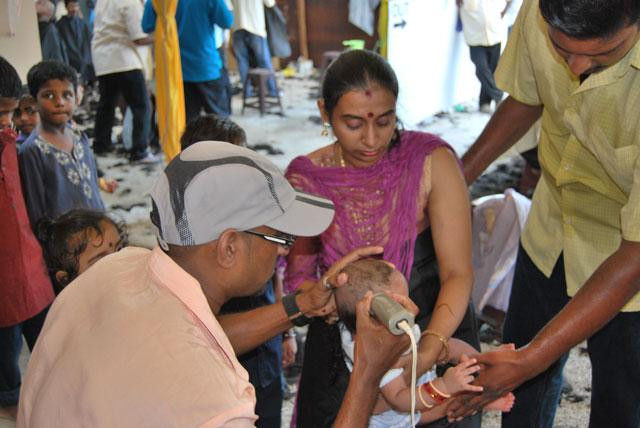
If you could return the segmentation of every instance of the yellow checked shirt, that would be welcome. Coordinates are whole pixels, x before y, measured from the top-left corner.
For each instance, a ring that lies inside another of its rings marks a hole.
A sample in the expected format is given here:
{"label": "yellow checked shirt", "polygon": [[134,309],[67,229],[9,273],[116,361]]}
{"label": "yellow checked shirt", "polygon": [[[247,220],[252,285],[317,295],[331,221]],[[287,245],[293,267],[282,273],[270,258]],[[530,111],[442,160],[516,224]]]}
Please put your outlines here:
{"label": "yellow checked shirt", "polygon": [[[617,250],[622,239],[640,242],[640,167],[638,160],[640,141],[640,42],[618,63],[588,77],[582,84],[570,71],[561,57],[554,50],[547,34],[547,27],[539,11],[538,0],[525,0],[496,73],[497,85],[523,104],[544,106],[539,147],[539,157],[543,173],[533,197],[533,203],[522,237],[523,246],[536,265],[545,275],[549,277],[558,258],[563,252],[568,294],[573,296],[605,259]],[[622,311],[640,311],[640,298],[639,294],[624,307]]]}

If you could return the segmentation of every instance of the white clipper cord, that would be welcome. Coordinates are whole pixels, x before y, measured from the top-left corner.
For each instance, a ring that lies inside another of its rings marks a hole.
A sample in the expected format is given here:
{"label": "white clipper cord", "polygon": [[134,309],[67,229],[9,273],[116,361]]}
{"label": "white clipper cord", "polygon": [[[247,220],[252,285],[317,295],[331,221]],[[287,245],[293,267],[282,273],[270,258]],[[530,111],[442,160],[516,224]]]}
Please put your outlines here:
{"label": "white clipper cord", "polygon": [[397,324],[397,327],[403,330],[410,338],[411,343],[412,359],[411,391],[411,426],[415,427],[416,423],[415,418],[416,396],[416,382],[417,360],[417,347],[416,340],[414,336],[411,328],[407,322],[403,320]]}
{"label": "white clipper cord", "polygon": [[415,427],[415,408],[417,357],[417,343],[412,330],[414,323],[414,315],[408,312],[404,307],[384,293],[379,293],[373,296],[371,304],[371,310],[376,318],[389,329],[391,333],[397,335],[408,334],[411,342],[412,360],[411,404],[411,417],[412,427]]}

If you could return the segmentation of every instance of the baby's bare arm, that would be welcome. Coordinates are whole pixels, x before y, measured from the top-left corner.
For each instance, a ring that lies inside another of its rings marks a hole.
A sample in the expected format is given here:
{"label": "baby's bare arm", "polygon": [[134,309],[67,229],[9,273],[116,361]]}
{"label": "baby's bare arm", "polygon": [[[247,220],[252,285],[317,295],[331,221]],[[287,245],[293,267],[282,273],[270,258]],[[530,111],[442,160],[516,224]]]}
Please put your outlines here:
{"label": "baby's bare arm", "polygon": [[476,349],[466,342],[453,338],[448,339],[449,355],[449,363],[457,364],[460,360],[461,355],[469,356],[478,354],[480,351]]}

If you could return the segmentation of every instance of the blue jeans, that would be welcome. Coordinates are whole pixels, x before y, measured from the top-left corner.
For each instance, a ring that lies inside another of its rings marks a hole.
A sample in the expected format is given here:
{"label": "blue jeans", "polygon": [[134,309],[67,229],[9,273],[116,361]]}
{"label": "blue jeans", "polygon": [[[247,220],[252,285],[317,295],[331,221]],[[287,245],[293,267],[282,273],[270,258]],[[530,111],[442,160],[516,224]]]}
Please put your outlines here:
{"label": "blue jeans", "polygon": [[0,328],[0,406],[3,407],[17,405],[21,383],[21,375],[19,365],[19,358],[22,347],[22,338],[23,334],[30,350],[33,350],[38,336],[43,325],[49,306],[33,317],[19,324]]}
{"label": "blue jeans", "polygon": [[[264,68],[272,71],[272,65],[270,59],[270,55],[267,54],[268,49],[268,45],[265,38],[259,36],[244,30],[237,30],[232,33],[233,47],[233,51],[237,64],[243,87],[243,91],[249,91],[249,84],[246,85],[248,72],[250,68]],[[274,78],[269,78],[267,84],[269,96],[273,96],[278,95]],[[251,95],[250,91],[247,95]]]}
{"label": "blue jeans", "polygon": [[[590,427],[631,427],[636,428],[640,426],[640,312],[619,314],[588,340],[588,349],[592,367],[592,387]],[[543,326],[555,316],[569,300],[566,290],[563,256],[559,258],[549,279],[540,271],[520,246],[509,307],[504,327],[504,343],[514,343],[517,348],[527,344]],[[562,382],[562,371],[567,359],[566,354],[547,370],[524,384],[514,391],[517,399],[511,412],[503,414],[502,427],[529,427],[552,427],[556,409],[561,394]]]}
{"label": "blue jeans", "polygon": [[219,78],[215,80],[202,82],[183,82],[185,102],[186,119],[187,123],[200,115],[201,110],[204,109],[207,114],[214,114],[222,118],[228,118],[230,112],[227,91],[223,78]]}
{"label": "blue jeans", "polygon": [[482,106],[491,103],[492,99],[497,105],[502,101],[503,92],[497,86],[495,82],[494,75],[500,56],[501,43],[491,46],[470,46],[470,57],[476,68],[476,75],[481,84],[481,89],[479,97],[479,105]]}

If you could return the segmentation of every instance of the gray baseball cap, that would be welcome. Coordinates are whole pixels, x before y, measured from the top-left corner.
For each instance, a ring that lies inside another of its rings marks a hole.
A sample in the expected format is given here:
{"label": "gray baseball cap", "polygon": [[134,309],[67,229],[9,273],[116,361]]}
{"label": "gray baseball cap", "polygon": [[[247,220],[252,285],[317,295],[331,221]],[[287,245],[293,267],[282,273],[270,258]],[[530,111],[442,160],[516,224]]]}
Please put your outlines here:
{"label": "gray baseball cap", "polygon": [[249,149],[224,142],[204,141],[189,146],[170,162],[151,190],[152,205],[151,220],[156,228],[159,244],[166,249],[166,244],[185,246],[197,245],[217,240],[225,229],[247,230],[264,225],[284,233],[296,236],[314,236],[320,234],[330,225],[334,214],[334,206],[329,200],[295,190],[276,166],[265,157]]}

